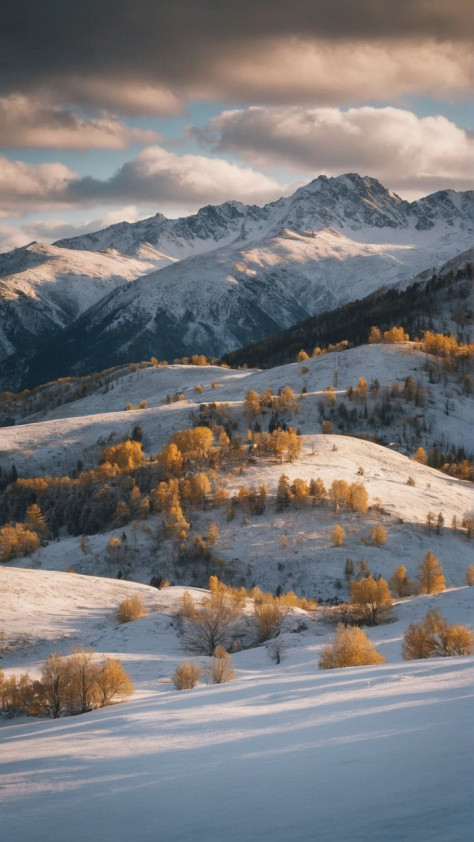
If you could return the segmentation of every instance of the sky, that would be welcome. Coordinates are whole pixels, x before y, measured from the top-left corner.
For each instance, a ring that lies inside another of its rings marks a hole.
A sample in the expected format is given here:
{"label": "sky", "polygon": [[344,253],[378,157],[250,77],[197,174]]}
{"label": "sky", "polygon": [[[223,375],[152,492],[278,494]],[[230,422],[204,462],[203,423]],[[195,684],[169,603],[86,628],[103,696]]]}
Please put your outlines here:
{"label": "sky", "polygon": [[277,199],[322,174],[333,176],[349,171],[371,176],[409,201],[444,188],[463,190],[474,188],[474,119],[471,51],[474,19],[470,0],[208,0],[2,0],[0,16],[0,252],[21,246],[33,240],[48,242],[124,220],[133,221],[159,212],[172,217],[193,213],[203,206],[231,200],[260,204]]}

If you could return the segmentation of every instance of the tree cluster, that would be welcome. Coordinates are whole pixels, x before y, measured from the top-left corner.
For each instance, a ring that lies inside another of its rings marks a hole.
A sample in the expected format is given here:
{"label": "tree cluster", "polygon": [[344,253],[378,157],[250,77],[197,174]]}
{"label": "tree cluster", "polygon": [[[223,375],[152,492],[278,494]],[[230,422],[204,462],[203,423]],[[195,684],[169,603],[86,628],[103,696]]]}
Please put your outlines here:
{"label": "tree cluster", "polygon": [[463,655],[470,655],[474,650],[474,635],[466,626],[462,625],[451,624],[441,616],[439,610],[435,608],[427,611],[424,620],[419,623],[410,623],[403,639],[402,651],[403,657],[407,660],[442,656]]}
{"label": "tree cluster", "polygon": [[31,715],[48,715],[56,719],[64,713],[74,715],[111,704],[114,700],[118,700],[132,694],[134,690],[132,682],[119,660],[108,658],[98,661],[91,649],[77,648],[68,657],[54,653],[48,656],[42,666],[40,679],[32,679],[28,674],[6,678],[0,670],[0,697],[3,710],[24,711]]}

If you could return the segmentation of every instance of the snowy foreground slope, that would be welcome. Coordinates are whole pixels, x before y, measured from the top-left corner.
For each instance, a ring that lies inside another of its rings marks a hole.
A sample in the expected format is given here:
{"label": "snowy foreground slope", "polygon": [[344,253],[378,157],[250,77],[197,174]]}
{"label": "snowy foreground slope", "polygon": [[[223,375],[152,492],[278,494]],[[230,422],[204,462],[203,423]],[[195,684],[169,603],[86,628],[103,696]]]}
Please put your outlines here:
{"label": "snowy foreground slope", "polygon": [[[10,842],[88,842],[92,838],[103,840],[226,840],[358,840],[386,842],[467,842],[472,838],[474,657],[402,662],[400,655],[401,637],[410,620],[417,620],[435,604],[451,622],[470,622],[473,589],[459,588],[434,597],[420,597],[397,605],[395,622],[372,630],[370,635],[388,660],[384,665],[321,672],[317,666],[320,649],[332,631],[323,619],[309,620],[305,632],[283,634],[286,649],[280,666],[271,663],[264,645],[234,655],[236,681],[218,686],[199,685],[192,691],[176,692],[166,679],[183,656],[171,613],[183,589],[155,590],[130,583],[80,577],[76,575],[19,570],[9,566],[0,569],[0,586],[14,610],[8,618],[13,632],[19,635],[34,615],[40,641],[4,656],[2,665],[15,671],[35,670],[47,644],[59,650],[71,642],[93,643],[97,652],[120,654],[136,685],[137,694],[124,704],[60,721],[22,720],[2,723],[0,756],[2,833]],[[145,619],[118,628],[112,612],[117,600],[133,588],[141,590],[151,611]],[[64,595],[63,612],[57,600],[58,590]]]}

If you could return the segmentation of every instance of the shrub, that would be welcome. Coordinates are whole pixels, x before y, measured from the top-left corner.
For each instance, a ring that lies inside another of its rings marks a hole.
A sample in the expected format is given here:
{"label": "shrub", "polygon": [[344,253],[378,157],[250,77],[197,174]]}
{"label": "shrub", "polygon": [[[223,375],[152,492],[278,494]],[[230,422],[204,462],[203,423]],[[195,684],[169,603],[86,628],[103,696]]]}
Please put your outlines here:
{"label": "shrub", "polygon": [[173,681],[174,685],[177,690],[193,689],[201,677],[201,670],[198,665],[187,662],[182,662],[176,669],[173,675]]}
{"label": "shrub", "polygon": [[117,618],[120,623],[126,623],[140,619],[146,616],[147,612],[141,595],[137,593],[132,596],[125,599],[121,602],[117,610]]}
{"label": "shrub", "polygon": [[37,533],[25,523],[15,523],[14,525],[6,524],[0,528],[0,561],[8,561],[13,558],[31,554],[40,547],[40,540]]}
{"label": "shrub", "polygon": [[[366,488],[363,483],[359,482],[351,485],[349,504],[351,509],[364,514],[368,509],[368,494]],[[359,467],[359,471],[363,473],[363,469]]]}
{"label": "shrub", "polygon": [[209,672],[210,680],[212,684],[219,684],[229,682],[235,678],[235,673],[233,667],[231,655],[221,646],[217,646],[212,657]]}
{"label": "shrub", "polygon": [[438,609],[427,610],[424,620],[417,624],[411,622],[403,638],[402,653],[405,660],[420,659],[439,656],[466,655],[471,654],[474,648],[474,635],[466,626],[449,624],[441,615]]}
{"label": "shrub", "polygon": [[376,524],[370,532],[370,539],[373,545],[378,547],[385,544],[387,540],[387,531],[385,527],[381,524]]}
{"label": "shrub", "polygon": [[445,588],[446,584],[442,566],[439,562],[437,557],[429,550],[424,557],[422,562],[418,567],[420,586],[422,593],[428,594],[433,593],[441,593]]}
{"label": "shrub", "polygon": [[190,620],[195,618],[197,613],[196,606],[192,597],[190,593],[186,590],[181,598],[180,605],[178,610],[178,614],[181,620]]}
{"label": "shrub", "polygon": [[347,627],[341,624],[337,628],[333,642],[323,648],[319,661],[319,669],[331,669],[345,667],[377,664],[386,662],[385,657],[378,652],[375,646],[359,627]]}
{"label": "shrub", "polygon": [[332,541],[334,546],[338,547],[343,546],[346,535],[345,531],[339,524],[335,524],[332,530]]}
{"label": "shrub", "polygon": [[287,608],[279,600],[278,598],[270,597],[267,601],[256,603],[254,607],[254,615],[257,625],[258,637],[261,642],[265,641],[276,636],[280,630]]}
{"label": "shrub", "polygon": [[474,564],[470,564],[467,569],[466,574],[466,583],[469,587],[474,585]]}

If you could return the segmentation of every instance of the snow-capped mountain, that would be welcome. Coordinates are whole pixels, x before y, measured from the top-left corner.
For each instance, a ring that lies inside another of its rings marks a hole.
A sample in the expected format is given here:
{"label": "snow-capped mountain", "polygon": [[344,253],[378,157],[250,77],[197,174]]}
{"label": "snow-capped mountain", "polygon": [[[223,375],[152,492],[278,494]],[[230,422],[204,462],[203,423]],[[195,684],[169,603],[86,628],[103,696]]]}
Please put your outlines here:
{"label": "snow-capped mountain", "polygon": [[28,337],[33,345],[37,337],[47,333],[54,333],[70,324],[110,291],[126,284],[169,260],[155,257],[151,260],[127,256],[112,250],[105,252],[90,252],[62,249],[56,246],[33,242],[0,257],[0,359],[7,357],[19,348],[26,350]]}
{"label": "snow-capped mountain", "polygon": [[136,223],[119,223],[95,233],[57,241],[56,246],[72,249],[99,250],[112,248],[124,254],[139,256],[143,253],[144,243],[173,260],[210,251],[232,244],[237,247],[270,236],[275,236],[284,228],[295,230],[319,230],[330,226],[349,235],[358,231],[358,239],[364,241],[364,229],[370,229],[370,242],[399,242],[385,230],[381,239],[377,238],[374,229],[399,229],[403,231],[431,231],[438,227],[446,227],[445,235],[460,231],[472,231],[474,220],[474,194],[470,191],[461,194],[451,190],[441,191],[420,200],[410,203],[388,190],[375,179],[352,173],[334,178],[320,176],[288,197],[282,198],[261,208],[231,201],[218,206],[206,206],[194,215],[179,219],[168,219],[161,214]]}
{"label": "snow-capped mountain", "polygon": [[[471,246],[474,223],[473,193],[440,192],[409,204],[371,178],[350,174],[334,178],[320,177],[291,195],[260,208],[230,201],[218,207],[207,206],[191,217],[171,220],[159,214],[142,222],[117,224],[98,232],[58,242],[53,246],[32,245],[0,257],[1,360],[9,357],[9,377],[1,377],[4,387],[16,388],[73,371],[84,372],[138,357],[173,358],[198,352],[218,356],[233,348],[257,341],[302,319],[364,296],[381,287],[407,283],[422,270],[433,269]],[[39,338],[43,347],[37,361],[30,364],[24,353],[35,356]]]}

